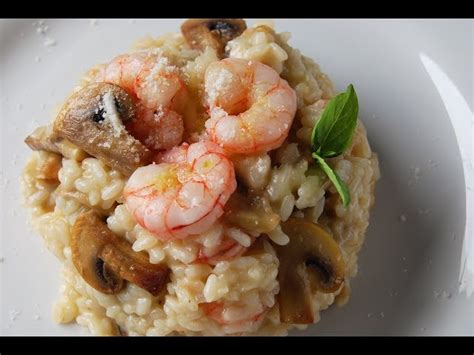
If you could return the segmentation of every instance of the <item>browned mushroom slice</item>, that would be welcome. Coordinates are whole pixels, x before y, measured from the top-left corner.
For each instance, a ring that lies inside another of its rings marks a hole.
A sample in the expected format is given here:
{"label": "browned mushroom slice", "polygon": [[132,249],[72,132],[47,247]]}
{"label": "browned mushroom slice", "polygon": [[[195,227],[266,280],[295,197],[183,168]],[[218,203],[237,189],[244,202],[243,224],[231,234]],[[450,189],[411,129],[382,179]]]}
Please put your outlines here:
{"label": "browned mushroom slice", "polygon": [[93,83],[71,96],[64,105],[54,123],[54,131],[60,136],[66,138],[91,155],[101,160],[111,167],[128,176],[139,167],[151,162],[152,154],[148,149],[126,131],[124,123],[133,119],[135,111],[132,99],[123,89],[116,85],[105,83]]}
{"label": "browned mushroom slice", "polygon": [[42,150],[61,154],[63,156],[69,159],[73,159],[81,162],[87,155],[84,151],[77,147],[69,141],[59,136],[53,132],[53,128],[52,124],[47,126],[41,126],[37,128],[25,139],[25,143],[33,150]]}
{"label": "browned mushroom slice", "polygon": [[53,152],[60,153],[60,151],[57,144],[62,138],[58,136],[54,136],[50,126],[39,126],[25,139],[25,143],[33,150],[44,150]]}
{"label": "browned mushroom slice", "polygon": [[264,237],[258,237],[255,242],[248,248],[247,249],[243,255],[246,256],[257,256],[262,254],[265,252],[264,243],[266,242]]}
{"label": "browned mushroom slice", "polygon": [[103,229],[102,222],[95,214],[88,212],[79,216],[72,229],[71,238],[72,261],[79,273],[86,282],[94,288],[103,293],[110,294],[117,293],[122,290],[124,283],[122,278],[105,265],[104,261],[99,256],[104,244],[112,242],[108,239],[109,232]]}
{"label": "browned mushroom slice", "polygon": [[184,22],[181,27],[182,34],[188,43],[192,48],[204,51],[207,46],[215,49],[219,57],[222,58],[224,53],[227,42],[240,35],[246,28],[246,24],[244,20],[240,19],[191,19]]}
{"label": "browned mushroom slice", "polygon": [[240,227],[245,230],[252,231],[258,233],[268,233],[275,229],[280,221],[280,218],[278,214],[274,213],[268,201],[264,197],[256,196],[250,196],[239,191],[236,191],[229,199],[225,207],[225,219],[229,224]]}
{"label": "browned mushroom slice", "polygon": [[62,165],[62,156],[58,154],[54,153],[45,153],[49,155],[42,161],[37,173],[36,176],[37,179],[52,181],[58,181],[58,173]]}
{"label": "browned mushroom slice", "polygon": [[148,291],[153,295],[157,295],[167,283],[170,269],[161,264],[151,264],[145,254],[134,252],[128,242],[114,234],[96,212],[90,211],[82,214],[78,217],[72,229],[71,240],[72,259],[76,268],[85,281],[90,285],[101,292],[111,294],[119,292],[123,287],[123,280],[127,280]]}
{"label": "browned mushroom slice", "polygon": [[148,259],[143,254],[134,252],[125,240],[120,239],[114,244],[106,244],[100,254],[103,260],[124,279],[135,284],[156,296],[166,284],[169,271],[166,267],[149,263]]}
{"label": "browned mushroom slice", "polygon": [[314,311],[311,298],[314,291],[329,293],[337,291],[343,284],[345,267],[342,255],[338,245],[330,235],[319,226],[303,219],[291,218],[282,224],[282,229],[289,236],[290,242],[283,246],[274,245],[280,261],[278,278],[280,283],[280,292],[278,297],[281,323],[308,324],[314,322]]}

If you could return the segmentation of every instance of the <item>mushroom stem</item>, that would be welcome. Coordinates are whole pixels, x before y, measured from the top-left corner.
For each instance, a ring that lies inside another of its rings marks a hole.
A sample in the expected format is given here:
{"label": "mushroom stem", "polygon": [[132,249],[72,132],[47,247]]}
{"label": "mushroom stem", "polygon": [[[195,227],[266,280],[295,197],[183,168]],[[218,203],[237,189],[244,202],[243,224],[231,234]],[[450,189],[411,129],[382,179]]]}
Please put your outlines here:
{"label": "mushroom stem", "polygon": [[69,141],[59,136],[53,132],[52,125],[47,126],[41,126],[35,129],[30,135],[26,137],[25,142],[30,148],[35,151],[42,150],[60,154],[67,159],[73,159],[81,162],[87,155],[85,152],[77,147]]}
{"label": "mushroom stem", "polygon": [[285,246],[274,245],[280,261],[278,278],[280,283],[280,292],[278,297],[281,321],[285,323],[306,324],[314,322],[314,308],[312,300],[312,296],[316,291],[324,293],[333,293],[339,290],[344,283],[345,269],[344,261],[338,244],[325,230],[318,225],[300,218],[291,218],[281,224],[284,232],[289,236],[290,242]]}

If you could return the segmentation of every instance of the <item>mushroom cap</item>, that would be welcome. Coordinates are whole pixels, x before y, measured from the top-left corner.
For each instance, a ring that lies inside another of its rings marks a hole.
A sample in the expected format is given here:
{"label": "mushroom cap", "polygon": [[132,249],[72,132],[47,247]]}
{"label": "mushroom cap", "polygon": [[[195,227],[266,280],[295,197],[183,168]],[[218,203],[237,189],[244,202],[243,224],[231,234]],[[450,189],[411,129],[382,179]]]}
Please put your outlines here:
{"label": "mushroom cap", "polygon": [[313,292],[333,293],[340,289],[344,282],[345,270],[344,260],[339,247],[335,240],[322,228],[318,225],[300,218],[291,218],[281,224],[284,232],[289,236],[290,242],[285,246],[274,245],[280,261],[278,278],[280,283],[280,292],[278,296],[281,321],[285,323],[306,324],[314,322],[314,312],[312,298]]}
{"label": "mushroom cap", "polygon": [[203,51],[208,47],[214,48],[221,59],[224,55],[226,43],[239,35],[246,29],[246,22],[242,19],[191,19],[184,22],[181,27],[182,34],[191,47],[198,50]]}
{"label": "mushroom cap", "polygon": [[103,228],[101,224],[96,222],[97,216],[90,212],[79,215],[73,227],[71,233],[71,242],[72,260],[77,270],[84,280],[91,286],[102,293],[113,294],[120,292],[124,286],[123,279],[109,268],[99,256],[102,249],[107,243],[110,243],[108,230]]}
{"label": "mushroom cap", "polygon": [[54,132],[59,136],[69,140],[91,155],[101,160],[109,166],[128,176],[139,167],[150,163],[152,159],[152,153],[143,145],[126,131],[124,123],[133,120],[135,116],[135,108],[132,98],[119,86],[103,82],[90,84],[70,97],[62,108],[54,123]]}
{"label": "mushroom cap", "polygon": [[110,230],[97,212],[91,210],[80,215],[72,228],[71,239],[72,261],[79,273],[87,283],[96,289],[104,293],[117,293],[123,288],[124,280],[131,282],[144,289],[156,296],[164,287],[167,283],[170,269],[162,264],[150,264],[145,253],[135,253],[127,241],[117,236]]}

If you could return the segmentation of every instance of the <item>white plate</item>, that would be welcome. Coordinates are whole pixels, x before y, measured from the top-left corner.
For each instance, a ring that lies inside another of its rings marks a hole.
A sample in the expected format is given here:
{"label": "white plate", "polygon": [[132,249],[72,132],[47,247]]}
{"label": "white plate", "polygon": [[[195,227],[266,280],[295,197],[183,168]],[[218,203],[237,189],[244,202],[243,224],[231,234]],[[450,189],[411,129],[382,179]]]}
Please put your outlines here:
{"label": "white plate", "polygon": [[[381,335],[474,334],[474,300],[459,292],[462,268],[465,264],[464,279],[472,278],[473,256],[467,251],[472,229],[466,233],[466,219],[472,223],[472,163],[469,157],[472,137],[473,75],[473,21],[329,20],[276,20],[278,31],[292,31],[291,44],[318,62],[340,91],[353,82],[359,96],[362,118],[367,127],[371,145],[380,157],[382,177],[376,189],[376,201],[366,242],[360,256],[360,271],[353,283],[353,297],[344,308],[333,307],[322,313],[322,321],[302,334]],[[180,20],[46,20],[47,32],[41,34],[35,20],[2,20],[0,24],[1,186],[1,285],[2,334],[42,334],[47,335],[84,334],[80,327],[55,325],[51,319],[51,306],[59,294],[59,263],[44,247],[41,238],[30,231],[26,222],[26,213],[20,206],[18,176],[30,152],[23,142],[24,137],[36,126],[50,120],[50,113],[64,98],[86,69],[128,49],[134,40],[147,34],[155,35],[179,30]],[[464,289],[471,284],[464,280]]]}

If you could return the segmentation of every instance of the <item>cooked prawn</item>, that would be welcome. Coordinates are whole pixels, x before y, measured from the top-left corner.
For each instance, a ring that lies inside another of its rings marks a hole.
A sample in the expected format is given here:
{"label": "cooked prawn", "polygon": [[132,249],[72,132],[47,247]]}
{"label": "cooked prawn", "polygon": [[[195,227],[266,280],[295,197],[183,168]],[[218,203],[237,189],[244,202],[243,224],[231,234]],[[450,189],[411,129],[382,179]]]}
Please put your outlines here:
{"label": "cooked prawn", "polygon": [[223,213],[225,204],[237,185],[233,166],[230,160],[225,156],[222,148],[211,142],[199,142],[189,145],[185,143],[166,152],[158,157],[158,163],[139,168],[130,177],[124,189],[125,204],[138,223],[161,240],[181,239],[204,232],[210,228],[213,224]]}
{"label": "cooked prawn", "polygon": [[212,265],[214,265],[221,261],[228,260],[239,256],[243,254],[247,249],[247,248],[243,246],[231,238],[225,237],[218,246],[211,251],[206,250],[206,248],[200,248],[198,256],[194,263],[206,263]]}
{"label": "cooked prawn", "polygon": [[251,154],[268,151],[279,147],[287,137],[294,118],[297,106],[296,93],[285,80],[281,79],[278,73],[270,67],[262,63],[240,59],[227,58],[209,65],[205,74],[205,89],[211,117],[205,123],[207,133],[211,140],[222,146],[229,153]]}
{"label": "cooked prawn", "polygon": [[[235,258],[245,253],[255,240],[255,237],[252,237],[241,231],[240,232],[248,238],[245,243],[239,242],[235,239],[231,237],[229,230],[236,229],[234,228],[229,229],[218,223],[217,222],[210,231],[200,236],[198,241],[201,245],[196,259],[193,263],[206,263],[211,265],[215,265],[219,262]],[[208,242],[202,240],[203,236]]]}
{"label": "cooked prawn", "polygon": [[137,100],[137,108],[136,118],[126,126],[133,135],[151,150],[168,149],[181,143],[184,129],[183,120],[179,112],[181,112],[187,95],[186,85],[180,76],[177,68],[170,65],[166,57],[146,52],[139,52],[130,54],[121,55],[115,58],[107,65],[103,69],[96,78],[97,81],[109,82],[120,86]]}
{"label": "cooked prawn", "polygon": [[261,302],[251,305],[236,301],[237,302],[221,301],[216,301],[208,303],[201,303],[199,306],[205,315],[222,326],[227,333],[239,333],[250,330],[253,328],[257,328],[263,320],[268,308],[264,306]]}

